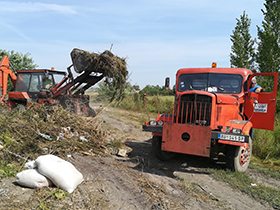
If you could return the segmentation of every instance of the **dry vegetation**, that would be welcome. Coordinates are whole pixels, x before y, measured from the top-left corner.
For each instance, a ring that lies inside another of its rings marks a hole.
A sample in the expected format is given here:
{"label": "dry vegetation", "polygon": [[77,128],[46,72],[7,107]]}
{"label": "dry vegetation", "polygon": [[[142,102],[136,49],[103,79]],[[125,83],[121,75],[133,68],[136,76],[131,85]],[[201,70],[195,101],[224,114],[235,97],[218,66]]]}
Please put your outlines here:
{"label": "dry vegetation", "polygon": [[[98,123],[92,118],[85,119],[85,118],[77,116],[66,111],[59,106],[37,106],[35,105],[28,108],[22,107],[15,109],[11,112],[4,108],[1,108],[0,125],[1,125],[0,138],[0,144],[2,148],[0,151],[0,158],[7,163],[20,160],[20,162],[25,161],[28,159],[34,159],[42,154],[51,154],[63,156],[76,150],[96,154],[103,155],[105,151],[103,143],[104,143],[104,133],[98,129]],[[0,177],[6,176],[1,173],[0,172]]]}

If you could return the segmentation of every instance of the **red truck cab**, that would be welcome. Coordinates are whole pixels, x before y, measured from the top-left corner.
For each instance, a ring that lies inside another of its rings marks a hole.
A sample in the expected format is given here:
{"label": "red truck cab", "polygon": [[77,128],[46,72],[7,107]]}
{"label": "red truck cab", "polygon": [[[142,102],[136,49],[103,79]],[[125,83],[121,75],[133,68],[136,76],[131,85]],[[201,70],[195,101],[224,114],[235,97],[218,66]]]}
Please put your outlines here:
{"label": "red truck cab", "polygon": [[[185,68],[178,70],[176,77],[175,103],[171,113],[160,114],[156,120],[145,123],[143,126],[144,131],[152,132],[153,136],[152,144],[154,153],[156,157],[162,160],[168,160],[178,153],[217,158],[222,155],[224,157],[227,167],[238,172],[244,172],[247,168],[249,164],[252,152],[252,148],[253,128],[273,130],[275,113],[278,73],[261,73],[253,74],[251,70],[238,68]],[[264,81],[270,80],[269,84],[265,92],[258,93],[250,92],[249,90],[252,78],[257,76]],[[169,83],[169,79],[165,80]]]}

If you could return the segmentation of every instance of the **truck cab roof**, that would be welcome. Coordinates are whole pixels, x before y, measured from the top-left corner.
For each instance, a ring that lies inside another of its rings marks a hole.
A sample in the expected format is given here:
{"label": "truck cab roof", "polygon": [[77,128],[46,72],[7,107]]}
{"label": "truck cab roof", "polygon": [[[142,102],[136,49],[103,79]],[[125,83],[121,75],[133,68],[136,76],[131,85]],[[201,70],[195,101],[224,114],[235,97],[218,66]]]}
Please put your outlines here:
{"label": "truck cab roof", "polygon": [[248,76],[252,74],[252,70],[237,68],[184,68],[177,71],[177,93],[188,91],[203,91],[215,93],[230,94],[241,94],[243,91],[244,84],[248,78]]}

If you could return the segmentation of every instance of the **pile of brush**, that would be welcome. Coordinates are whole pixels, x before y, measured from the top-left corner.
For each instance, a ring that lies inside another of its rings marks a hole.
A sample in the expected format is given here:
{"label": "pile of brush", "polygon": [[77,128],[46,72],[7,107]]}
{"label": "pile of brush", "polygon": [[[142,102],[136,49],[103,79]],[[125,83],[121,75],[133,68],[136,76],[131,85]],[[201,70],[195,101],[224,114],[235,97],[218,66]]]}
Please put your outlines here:
{"label": "pile of brush", "polygon": [[64,157],[74,151],[84,152],[90,155],[96,154],[100,155],[104,154],[104,131],[100,131],[98,128],[99,123],[97,119],[81,117],[66,111],[60,106],[39,106],[35,104],[30,107],[19,107],[11,111],[10,111],[3,107],[0,107],[0,124],[1,128],[0,135],[0,160],[5,160],[6,162],[10,162],[20,157],[24,159],[34,159],[40,155],[47,154],[52,154]]}
{"label": "pile of brush", "polygon": [[98,73],[103,75],[105,79],[105,83],[113,89],[118,90],[120,94],[124,91],[128,74],[127,66],[126,63],[125,58],[121,58],[115,55],[110,51],[107,50],[100,54],[92,52],[85,51],[80,49],[74,48],[71,53],[70,53],[74,69],[78,73],[82,73],[83,71],[88,72]]}

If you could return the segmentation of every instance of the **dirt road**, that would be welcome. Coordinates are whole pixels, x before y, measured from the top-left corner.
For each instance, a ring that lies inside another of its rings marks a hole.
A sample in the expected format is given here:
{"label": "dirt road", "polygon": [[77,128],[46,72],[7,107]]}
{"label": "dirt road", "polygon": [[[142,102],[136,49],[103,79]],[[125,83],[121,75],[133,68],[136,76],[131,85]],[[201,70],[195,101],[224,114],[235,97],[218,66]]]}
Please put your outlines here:
{"label": "dirt road", "polygon": [[[73,163],[78,170],[84,175],[84,181],[71,195],[67,195],[62,199],[48,200],[47,196],[43,199],[37,200],[35,195],[41,193],[44,189],[29,189],[20,187],[13,184],[14,178],[1,180],[0,185],[0,202],[6,204],[1,206],[0,209],[112,209],[131,210],[135,209],[144,210],[154,209],[158,210],[163,209],[253,209],[274,209],[265,202],[255,200],[238,190],[232,188],[226,183],[215,180],[209,174],[205,172],[204,168],[219,168],[223,166],[217,165],[209,159],[185,155],[179,155],[173,160],[166,162],[160,161],[154,157],[151,151],[151,134],[143,132],[139,120],[142,117],[137,113],[133,113],[113,108],[109,108],[100,115],[100,128],[107,130],[107,141],[108,145],[114,142],[123,142],[123,148],[126,153],[124,157],[116,155],[114,150],[108,152],[107,157],[90,156],[79,153],[70,154],[67,160]],[[280,187],[279,180],[272,180],[251,169],[247,173],[259,182],[276,187]],[[49,192],[54,192],[51,188]]]}

